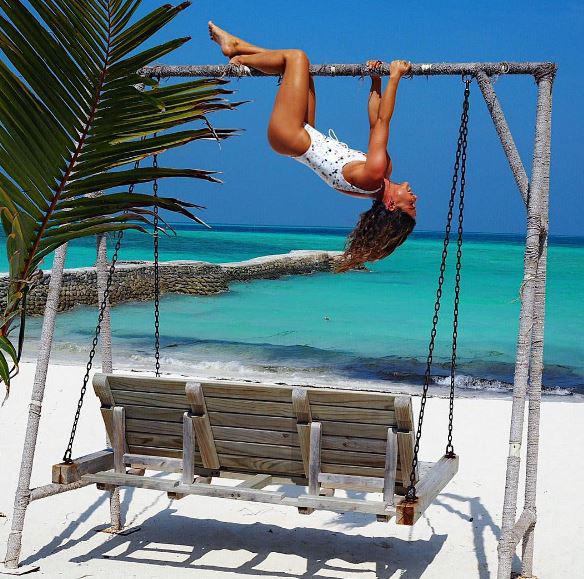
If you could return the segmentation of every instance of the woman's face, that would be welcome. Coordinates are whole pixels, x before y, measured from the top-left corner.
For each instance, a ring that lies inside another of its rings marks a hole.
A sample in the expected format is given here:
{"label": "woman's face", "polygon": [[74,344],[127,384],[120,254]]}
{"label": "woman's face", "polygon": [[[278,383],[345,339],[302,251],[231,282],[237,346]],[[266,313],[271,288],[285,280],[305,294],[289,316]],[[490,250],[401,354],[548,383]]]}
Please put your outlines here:
{"label": "woman's face", "polygon": [[387,208],[391,210],[399,209],[410,215],[415,221],[416,217],[416,206],[417,196],[413,193],[409,183],[408,182],[398,183],[390,182],[387,198],[385,201]]}

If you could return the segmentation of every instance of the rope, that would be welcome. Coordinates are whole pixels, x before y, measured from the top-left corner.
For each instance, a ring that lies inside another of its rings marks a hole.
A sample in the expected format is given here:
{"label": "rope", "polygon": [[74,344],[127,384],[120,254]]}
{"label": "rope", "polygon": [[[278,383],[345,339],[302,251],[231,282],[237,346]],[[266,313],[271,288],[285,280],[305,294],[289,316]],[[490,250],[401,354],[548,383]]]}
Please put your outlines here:
{"label": "rope", "polygon": [[454,407],[456,358],[459,296],[460,290],[463,223],[464,195],[466,168],[466,155],[468,127],[468,116],[471,79],[464,79],[465,85],[463,107],[457,145],[451,191],[440,266],[434,311],[427,356],[420,410],[418,419],[409,485],[405,498],[408,502],[416,501],[416,474],[419,461],[419,450],[428,391],[431,379],[433,358],[445,273],[456,196],[460,172],[461,177],[458,222],[457,257],[455,285],[454,318],[452,345],[450,397],[450,407],[448,429],[448,442],[445,456],[454,456],[454,450],[452,443]]}

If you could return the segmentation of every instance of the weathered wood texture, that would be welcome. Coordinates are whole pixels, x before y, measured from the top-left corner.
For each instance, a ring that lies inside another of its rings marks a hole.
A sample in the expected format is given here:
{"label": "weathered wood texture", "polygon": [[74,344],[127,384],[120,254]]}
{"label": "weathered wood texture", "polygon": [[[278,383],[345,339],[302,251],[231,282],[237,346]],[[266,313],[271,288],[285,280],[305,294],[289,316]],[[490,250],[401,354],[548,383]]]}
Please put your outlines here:
{"label": "weathered wood texture", "polygon": [[451,458],[443,457],[436,463],[430,469],[420,480],[416,486],[416,493],[417,499],[413,502],[407,502],[404,498],[397,506],[397,524],[404,525],[413,525],[446,485],[454,476],[458,470],[459,462],[458,457]]}
{"label": "weathered wood texture", "polygon": [[[411,427],[411,400],[407,397],[397,397],[385,393],[309,388],[296,388],[287,386],[215,381],[192,382],[188,380],[117,375],[96,375],[95,390],[102,403],[102,411],[106,427],[111,430],[111,409],[113,405],[125,408],[127,453],[179,460],[183,458],[183,412],[191,412],[195,431],[194,474],[206,471],[235,471],[307,479],[309,474],[310,424],[317,420],[321,425],[321,472],[334,474],[384,478],[388,428]],[[401,452],[411,457],[411,431],[407,431],[405,440],[397,445]],[[403,489],[402,480],[409,475],[401,466],[405,464],[398,450],[398,488]]]}
{"label": "weathered wood texture", "polygon": [[[556,65],[550,62],[471,62],[467,63],[412,63],[411,76],[460,75],[472,75],[482,71],[489,75],[510,74],[526,74],[538,76],[555,69]],[[279,76],[275,74],[271,75],[245,67],[230,65],[186,65],[178,66],[160,65],[142,68],[140,73],[149,76],[162,78],[175,77],[214,77]],[[369,70],[364,63],[350,64],[334,63],[336,64],[313,64],[310,68],[311,76],[325,76],[329,77],[346,76],[358,77],[371,75],[373,71]],[[383,76],[389,76],[389,63],[383,63],[380,69],[374,72]]]}
{"label": "weathered wood texture", "polygon": [[52,470],[52,482],[57,484],[66,485],[79,481],[84,474],[93,473],[112,469],[114,465],[113,458],[113,451],[110,449],[105,449],[76,459],[71,463],[61,463],[53,465]]}
{"label": "weathered wood texture", "polygon": [[283,491],[269,491],[249,485],[226,486],[195,482],[189,485],[183,484],[179,481],[164,479],[157,477],[146,477],[129,474],[121,474],[110,471],[85,475],[82,480],[86,482],[93,482],[104,488],[115,486],[126,486],[166,492],[173,498],[179,498],[189,495],[195,495],[289,506],[312,510],[326,510],[336,512],[359,512],[378,515],[393,516],[396,510],[382,501],[346,498],[339,498],[331,496],[315,496],[303,495],[299,497],[286,495]]}

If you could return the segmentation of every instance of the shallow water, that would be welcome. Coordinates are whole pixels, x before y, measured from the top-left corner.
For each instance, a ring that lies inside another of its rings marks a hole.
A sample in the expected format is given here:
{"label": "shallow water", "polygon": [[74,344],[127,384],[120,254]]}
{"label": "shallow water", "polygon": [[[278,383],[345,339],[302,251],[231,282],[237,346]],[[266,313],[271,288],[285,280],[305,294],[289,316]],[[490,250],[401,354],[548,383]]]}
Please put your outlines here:
{"label": "shallow water", "polygon": [[[442,243],[439,234],[416,234],[391,257],[371,267],[371,272],[353,272],[342,275],[325,274],[233,284],[229,293],[212,297],[166,296],[161,301],[162,370],[200,375],[257,378],[297,383],[362,384],[367,386],[420,384],[424,369]],[[519,306],[518,295],[522,272],[523,240],[515,236],[468,235],[465,242],[459,336],[457,385],[467,392],[506,392],[512,379]],[[584,311],[582,307],[584,268],[584,239],[558,238],[550,246],[544,385],[558,394],[584,393]],[[334,230],[220,227],[211,231],[189,228],[177,229],[178,236],[162,239],[162,259],[195,259],[217,262],[235,261],[297,249],[342,249],[345,231]],[[114,350],[116,366],[152,367],[153,319],[151,302],[121,305],[113,309]],[[95,308],[81,307],[59,316],[55,358],[69,363],[85,359],[97,317]],[[433,372],[435,392],[442,393],[448,384],[449,343],[452,330],[452,296],[449,290],[444,298]],[[148,238],[134,233],[127,234],[121,259],[152,259]],[[91,265],[95,256],[94,241],[85,240],[70,247],[68,267]],[[40,319],[30,319],[28,357],[34,355],[34,344],[40,332]]]}

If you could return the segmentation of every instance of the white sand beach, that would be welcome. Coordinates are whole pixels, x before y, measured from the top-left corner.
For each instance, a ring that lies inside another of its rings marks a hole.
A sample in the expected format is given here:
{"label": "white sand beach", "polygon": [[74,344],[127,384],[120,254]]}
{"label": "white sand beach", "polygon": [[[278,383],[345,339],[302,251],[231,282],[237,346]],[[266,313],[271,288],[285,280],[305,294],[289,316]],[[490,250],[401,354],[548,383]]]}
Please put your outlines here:
{"label": "white sand beach", "polygon": [[[92,486],[33,503],[28,512],[24,538],[22,563],[42,566],[37,576],[71,578],[94,577],[187,577],[218,578],[237,577],[438,578],[452,577],[485,579],[495,574],[511,401],[474,398],[457,400],[455,423],[455,448],[460,457],[460,472],[413,528],[377,523],[372,516],[318,512],[306,517],[287,507],[194,497],[173,502],[160,492],[130,489],[123,491],[123,509],[128,527],[141,527],[135,534],[112,536],[96,531],[108,525],[108,495]],[[581,547],[584,530],[581,490],[584,479],[584,404],[552,400],[543,402],[535,571],[541,579],[583,576],[584,554]],[[68,436],[84,368],[53,365],[50,369],[32,486],[50,483],[50,464],[60,461]],[[0,546],[3,556],[9,528],[34,365],[24,364],[6,404],[0,411],[2,474],[0,481]],[[446,431],[447,400],[433,398],[429,403],[422,447],[422,460],[435,460],[442,454]],[[89,391],[74,452],[76,456],[104,448],[104,435],[97,398]]]}

